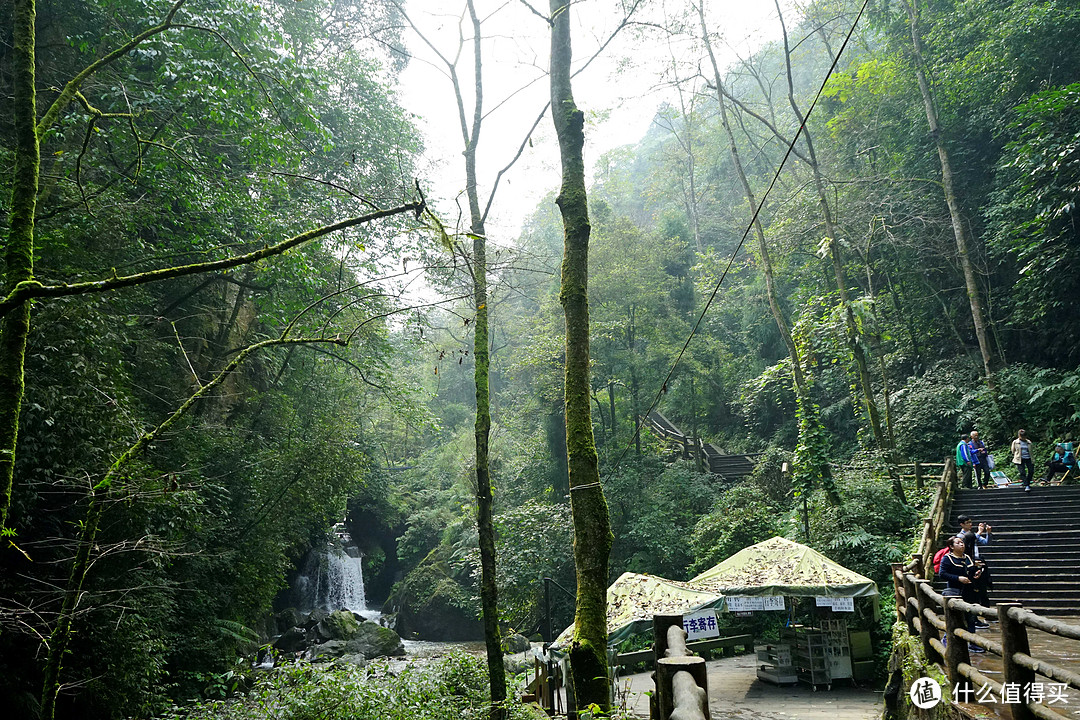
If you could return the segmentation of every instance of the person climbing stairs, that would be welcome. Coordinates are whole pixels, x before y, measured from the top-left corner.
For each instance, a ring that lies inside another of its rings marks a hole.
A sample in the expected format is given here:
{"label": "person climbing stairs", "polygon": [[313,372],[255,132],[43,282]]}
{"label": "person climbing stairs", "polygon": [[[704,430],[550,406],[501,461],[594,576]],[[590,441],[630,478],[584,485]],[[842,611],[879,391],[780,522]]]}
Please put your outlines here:
{"label": "person climbing stairs", "polygon": [[980,555],[992,572],[993,586],[990,592],[991,602],[1018,602],[1034,612],[1046,615],[1080,615],[1080,522],[1080,486],[1037,486],[1027,493],[1018,486],[989,490],[959,490],[950,513],[950,524],[942,541],[957,532],[956,516],[967,515],[977,523],[985,522],[993,526],[992,543],[979,546]]}

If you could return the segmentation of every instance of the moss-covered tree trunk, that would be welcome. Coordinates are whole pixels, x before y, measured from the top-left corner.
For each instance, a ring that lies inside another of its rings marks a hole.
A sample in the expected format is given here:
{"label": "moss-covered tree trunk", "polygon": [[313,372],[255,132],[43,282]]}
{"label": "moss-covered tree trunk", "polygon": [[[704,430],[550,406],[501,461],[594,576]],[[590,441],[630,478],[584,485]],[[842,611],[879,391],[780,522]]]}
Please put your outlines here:
{"label": "moss-covered tree trunk", "polygon": [[569,651],[572,678],[577,705],[581,710],[593,706],[605,712],[611,707],[607,657],[606,592],[609,554],[612,542],[608,506],[601,486],[590,411],[589,316],[587,295],[589,222],[583,160],[584,114],[574,104],[570,80],[571,46],[569,0],[550,0],[552,30],[551,53],[551,109],[560,147],[562,182],[557,201],[564,223],[564,251],[560,297],[566,322],[565,397],[567,450],[574,535],[574,552],[577,586],[574,632]]}
{"label": "moss-covered tree trunk", "polygon": [[963,274],[973,322],[983,364],[984,377],[988,387],[993,388],[991,361],[991,350],[977,281],[971,257],[970,245],[958,195],[956,191],[949,153],[943,139],[931,88],[927,79],[918,23],[918,11],[914,0],[904,0],[904,6],[909,18],[913,49],[913,56],[917,80],[920,90],[931,135],[935,142],[942,174],[942,186],[951,221],[959,259]]}
{"label": "moss-covered tree trunk", "polygon": [[799,107],[794,95],[791,53],[786,27],[778,0],[774,0],[782,28],[789,104],[797,121],[802,127],[807,150],[806,159],[811,170],[821,210],[826,239],[827,250],[835,279],[845,324],[847,344],[855,362],[857,379],[871,430],[877,447],[886,457],[890,465],[890,473],[894,493],[901,502],[907,502],[899,476],[892,467],[895,463],[892,447],[884,433],[869,371],[869,364],[864,347],[859,341],[859,331],[847,288],[847,282],[839,249],[837,233],[829,203],[824,179],[805,117]]}
{"label": "moss-covered tree trunk", "polygon": [[491,700],[490,718],[500,720],[505,714],[506,684],[499,623],[495,539],[493,520],[493,496],[489,468],[490,415],[488,305],[485,220],[480,207],[476,163],[476,156],[482,120],[483,94],[481,46],[482,29],[473,1],[469,0],[467,4],[473,28],[474,82],[474,101],[471,127],[465,115],[462,95],[455,71],[451,67],[465,148],[466,190],[470,213],[470,233],[472,240],[472,272],[475,316],[474,321],[474,372],[476,411],[474,431],[475,443],[477,522],[481,567],[480,592]]}
{"label": "moss-covered tree trunk", "polygon": [[[34,229],[40,161],[39,138],[37,128],[35,78],[35,21],[36,9],[34,0],[15,0],[13,11],[13,46],[11,70],[15,140],[15,164],[12,186],[10,225],[6,246],[5,294],[11,291],[20,283],[31,280],[33,273]],[[30,323],[30,302],[24,301],[20,306],[6,316],[0,329],[0,528],[6,527],[14,475],[14,463],[20,412],[24,391],[24,358]]]}

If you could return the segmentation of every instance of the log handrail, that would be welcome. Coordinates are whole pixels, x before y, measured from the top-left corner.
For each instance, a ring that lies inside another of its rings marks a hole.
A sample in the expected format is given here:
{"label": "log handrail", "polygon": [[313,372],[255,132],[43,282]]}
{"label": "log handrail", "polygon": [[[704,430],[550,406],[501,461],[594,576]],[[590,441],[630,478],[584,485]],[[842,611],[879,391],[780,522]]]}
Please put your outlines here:
{"label": "log handrail", "polygon": [[[999,700],[1010,706],[1014,720],[1061,720],[1062,716],[1040,702],[1027,702],[1019,691],[1008,703],[1005,691],[1007,686],[1021,688],[1033,682],[1036,674],[1075,689],[1080,689],[1080,674],[1031,655],[1029,629],[1080,642],[1080,626],[1041,616],[1015,603],[997,603],[993,609],[954,597],[944,597],[933,590],[931,583],[900,563],[892,565],[898,620],[907,624],[909,634],[919,637],[927,659],[941,667],[952,686],[968,692],[974,683],[980,688],[989,687]],[[968,642],[1002,658],[1004,683],[990,679],[970,664]],[[1002,642],[993,641],[965,630],[965,616],[968,612],[998,620],[1002,630]],[[943,645],[940,636],[942,631],[954,641]]]}
{"label": "log handrail", "polygon": [[[948,515],[957,487],[958,482],[955,461],[951,457],[940,465],[943,469],[941,477],[937,482],[933,499],[928,517],[923,519],[923,531],[916,551],[911,562],[903,566],[903,570],[913,572],[921,578],[929,578],[931,570],[931,563],[925,561],[933,556],[936,549],[937,540],[948,519]],[[923,467],[932,465],[929,463],[920,463]]]}

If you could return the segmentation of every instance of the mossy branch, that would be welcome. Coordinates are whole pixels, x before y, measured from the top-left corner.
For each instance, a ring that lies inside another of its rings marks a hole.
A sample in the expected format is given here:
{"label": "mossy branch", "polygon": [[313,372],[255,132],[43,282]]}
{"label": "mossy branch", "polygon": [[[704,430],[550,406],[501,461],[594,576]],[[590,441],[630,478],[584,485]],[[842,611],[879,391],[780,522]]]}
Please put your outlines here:
{"label": "mossy branch", "polygon": [[187,0],[177,0],[170,9],[161,23],[148,29],[134,37],[126,43],[84,68],[61,89],[58,96],[49,107],[37,124],[37,133],[40,138],[55,124],[61,111],[76,97],[79,89],[86,80],[99,70],[125,55],[148,39],[173,27],[174,17]]}
{"label": "mossy branch", "polygon": [[350,218],[302,233],[277,244],[264,247],[260,250],[219,260],[165,268],[124,276],[115,276],[101,280],[59,285],[45,285],[35,280],[21,281],[0,303],[0,317],[5,316],[29,299],[60,297],[107,291],[190,275],[229,269],[281,254],[292,248],[337,231],[411,211],[418,215],[426,206],[422,196],[419,200],[392,208]]}

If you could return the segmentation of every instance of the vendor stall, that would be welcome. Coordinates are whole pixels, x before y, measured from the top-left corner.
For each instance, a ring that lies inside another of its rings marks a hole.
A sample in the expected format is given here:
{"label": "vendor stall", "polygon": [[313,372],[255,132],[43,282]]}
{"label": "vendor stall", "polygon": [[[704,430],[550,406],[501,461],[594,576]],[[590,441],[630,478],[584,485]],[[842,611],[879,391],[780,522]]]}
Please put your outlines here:
{"label": "vendor stall", "polygon": [[[651,627],[653,615],[671,615],[688,614],[701,609],[711,608],[719,610],[724,607],[724,599],[722,594],[650,575],[626,572],[617,579],[607,590],[607,622],[609,647],[616,645],[632,635]],[[552,643],[555,648],[566,647],[573,632],[572,624]]]}
{"label": "vendor stall", "polygon": [[[869,637],[867,633],[850,633],[845,614],[854,611],[855,598],[870,598],[876,618],[878,591],[875,582],[842,566],[809,547],[780,537],[775,537],[746,548],[692,579],[686,584],[696,589],[725,596],[729,611],[790,610],[791,598],[807,598],[812,603],[814,622],[811,626],[789,622],[781,634],[780,642],[758,647],[758,678],[777,683],[803,681],[814,687],[829,686],[836,679],[859,677],[873,667],[869,657]],[[853,655],[853,648],[866,655],[865,659]]]}

